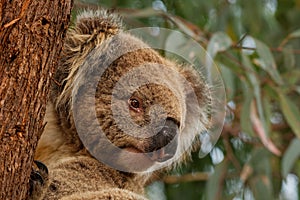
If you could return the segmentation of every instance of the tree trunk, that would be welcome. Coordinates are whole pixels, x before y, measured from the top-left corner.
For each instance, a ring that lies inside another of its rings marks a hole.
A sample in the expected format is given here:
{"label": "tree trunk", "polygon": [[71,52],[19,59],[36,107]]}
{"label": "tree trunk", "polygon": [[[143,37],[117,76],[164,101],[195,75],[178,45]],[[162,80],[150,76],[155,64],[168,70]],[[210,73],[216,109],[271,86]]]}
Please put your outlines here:
{"label": "tree trunk", "polygon": [[53,0],[49,1],[37,0],[14,0],[10,1],[4,0],[0,0],[0,199],[25,199],[28,193],[29,179],[32,167],[34,152],[39,138],[43,129],[43,120],[49,87],[52,75],[56,66],[63,42],[63,38],[69,23],[72,4],[72,0]]}

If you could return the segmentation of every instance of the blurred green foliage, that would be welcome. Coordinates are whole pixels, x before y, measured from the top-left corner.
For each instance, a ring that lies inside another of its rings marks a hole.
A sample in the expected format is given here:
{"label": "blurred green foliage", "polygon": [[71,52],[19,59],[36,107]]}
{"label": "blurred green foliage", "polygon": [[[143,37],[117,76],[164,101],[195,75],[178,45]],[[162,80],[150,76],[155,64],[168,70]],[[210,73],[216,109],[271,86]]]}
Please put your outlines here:
{"label": "blurred green foliage", "polygon": [[199,159],[197,151],[193,155],[193,162],[173,172],[165,178],[164,182],[156,183],[149,187],[149,196],[153,199],[202,199],[207,200],[232,199],[261,200],[278,199],[297,200],[300,196],[299,180],[300,172],[300,108],[300,0],[294,0],[160,0],[88,0],[77,2],[76,7],[89,7],[98,5],[109,8],[115,8],[124,16],[124,20],[128,27],[155,26],[164,27],[179,30],[191,36],[205,47],[219,67],[226,87],[227,99],[227,112],[225,125],[221,137],[212,152],[204,158]]}

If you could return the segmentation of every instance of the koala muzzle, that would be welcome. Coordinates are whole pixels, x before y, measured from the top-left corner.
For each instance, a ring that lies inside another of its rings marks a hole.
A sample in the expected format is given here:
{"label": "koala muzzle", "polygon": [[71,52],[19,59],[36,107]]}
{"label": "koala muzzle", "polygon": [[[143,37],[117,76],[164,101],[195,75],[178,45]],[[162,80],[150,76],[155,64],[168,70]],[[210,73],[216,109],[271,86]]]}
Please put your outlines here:
{"label": "koala muzzle", "polygon": [[167,119],[164,125],[158,133],[150,138],[151,142],[149,148],[147,148],[147,152],[151,153],[149,157],[152,161],[163,162],[171,158],[175,155],[177,148],[177,139],[179,130],[178,125],[175,120],[167,118]]}

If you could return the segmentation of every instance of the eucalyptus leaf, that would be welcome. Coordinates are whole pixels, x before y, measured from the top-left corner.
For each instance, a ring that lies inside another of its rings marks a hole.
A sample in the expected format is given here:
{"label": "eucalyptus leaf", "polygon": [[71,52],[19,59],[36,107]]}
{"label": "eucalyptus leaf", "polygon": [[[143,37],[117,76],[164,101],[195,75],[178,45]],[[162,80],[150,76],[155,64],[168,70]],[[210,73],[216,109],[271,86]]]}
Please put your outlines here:
{"label": "eucalyptus leaf", "polygon": [[272,171],[270,163],[270,154],[266,149],[262,148],[257,148],[259,149],[254,149],[251,153],[251,158],[249,161],[249,163],[253,169],[253,175],[251,176],[249,181],[251,190],[252,191],[255,198],[255,199],[260,200],[274,199],[272,192],[273,190],[272,186],[271,177]]}
{"label": "eucalyptus leaf", "polygon": [[228,67],[221,63],[218,63],[219,68],[221,72],[223,80],[225,84],[227,99],[229,101],[233,99],[234,97],[235,92],[236,88],[235,83],[235,77],[233,73]]}
{"label": "eucalyptus leaf", "polygon": [[270,179],[263,175],[259,176],[255,177],[257,178],[251,180],[250,182],[252,191],[254,191],[254,196],[256,200],[269,200],[274,199],[273,195],[272,194],[272,184]]}
{"label": "eucalyptus leaf", "polygon": [[284,66],[287,70],[291,70],[291,69],[295,68],[296,62],[295,54],[293,52],[293,47],[289,45],[290,46],[286,46],[283,50]]}
{"label": "eucalyptus leaf", "polygon": [[251,102],[254,100],[254,96],[253,92],[247,83],[244,82],[242,83],[243,87],[243,92],[244,100],[242,104],[241,119],[241,127],[242,131],[252,136],[254,136],[255,135],[253,130],[251,122],[250,115]]}
{"label": "eucalyptus leaf", "polygon": [[291,89],[299,83],[300,79],[300,70],[295,69],[291,69],[293,70],[290,70],[283,74],[282,77],[284,78],[285,82],[291,86],[294,86],[289,88]]}
{"label": "eucalyptus leaf", "polygon": [[272,116],[272,101],[270,97],[264,93],[263,97],[262,98],[263,105],[265,118],[268,119],[264,122],[267,124],[265,124],[266,126],[268,131],[272,130],[271,129],[271,120],[270,120]]}
{"label": "eucalyptus leaf", "polygon": [[278,85],[282,85],[283,83],[283,81],[277,69],[277,68],[274,57],[273,56],[268,46],[262,42],[256,39],[255,40],[256,45],[258,56],[259,54],[260,59],[256,60],[258,61],[257,64],[268,73],[271,77]]}
{"label": "eucalyptus leaf", "polygon": [[296,134],[299,139],[300,137],[300,113],[299,109],[293,101],[289,99],[287,95],[285,95],[282,91],[278,89],[277,91],[279,96],[280,105],[282,109],[282,111],[286,120],[295,134]]}
{"label": "eucalyptus leaf", "polygon": [[265,134],[266,134],[266,137],[268,137],[268,132],[269,132],[266,121],[263,107],[262,102],[261,92],[260,83],[259,79],[255,76],[254,69],[254,67],[251,62],[248,56],[241,54],[242,56],[242,62],[243,64],[250,73],[247,74],[248,78],[250,81],[253,89],[254,95],[256,102],[256,107],[258,111],[260,121],[262,122]]}
{"label": "eucalyptus leaf", "polygon": [[258,174],[266,174],[267,176],[271,175],[270,163],[269,162],[270,156],[270,152],[264,148],[255,148],[251,153],[251,158],[249,161],[249,163],[252,167],[253,168],[255,173]]}
{"label": "eucalyptus leaf", "polygon": [[216,166],[215,169],[214,173],[211,175],[207,183],[206,190],[206,199],[209,200],[216,200],[220,199],[220,196],[218,196],[219,192],[216,191],[220,191],[222,189],[222,185],[219,183],[222,183],[224,178],[224,174],[227,172],[227,168],[228,164],[226,160]]}
{"label": "eucalyptus leaf", "polygon": [[297,29],[297,30],[293,32],[290,34],[289,33],[289,38],[295,38],[300,37],[300,29]]}
{"label": "eucalyptus leaf", "polygon": [[283,177],[287,177],[288,173],[290,172],[293,167],[295,163],[299,158],[300,154],[300,147],[299,149],[300,144],[300,140],[299,138],[294,138],[286,151],[283,156],[282,163],[282,168],[281,172]]}
{"label": "eucalyptus leaf", "polygon": [[213,35],[208,44],[207,51],[209,55],[213,58],[215,57],[215,56],[218,52],[227,50],[232,44],[232,40],[231,39],[226,33],[222,32],[218,32],[214,34]]}
{"label": "eucalyptus leaf", "polygon": [[298,86],[294,89],[296,90],[299,95],[300,93],[300,86]]}
{"label": "eucalyptus leaf", "polygon": [[250,81],[250,82],[252,86],[252,87],[259,86],[260,84],[260,83],[257,77],[256,78],[256,74],[254,70],[254,67],[251,62],[248,56],[243,53],[241,55],[242,59],[242,63],[244,67],[245,66],[247,71],[249,72],[247,73],[246,74],[246,75]]}
{"label": "eucalyptus leaf", "polygon": [[136,17],[141,17],[141,18],[154,16],[158,16],[163,14],[163,11],[154,10],[153,8],[147,8],[140,10],[136,10],[133,12],[123,11],[122,14],[123,16]]}

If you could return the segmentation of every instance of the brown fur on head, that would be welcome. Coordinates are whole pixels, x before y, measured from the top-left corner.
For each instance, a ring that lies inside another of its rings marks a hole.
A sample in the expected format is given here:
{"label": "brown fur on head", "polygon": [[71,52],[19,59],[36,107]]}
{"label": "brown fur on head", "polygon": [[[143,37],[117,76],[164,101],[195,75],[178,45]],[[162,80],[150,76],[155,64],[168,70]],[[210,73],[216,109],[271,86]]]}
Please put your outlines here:
{"label": "brown fur on head", "polygon": [[[83,152],[85,148],[82,142],[89,145],[89,151],[93,156],[109,152],[105,157],[117,160],[114,164],[119,165],[125,165],[125,169],[142,170],[128,165],[138,165],[145,170],[154,165],[155,161],[164,161],[164,154],[169,151],[168,155],[177,159],[183,152],[190,149],[190,145],[198,133],[205,130],[208,125],[207,106],[210,98],[208,88],[195,71],[190,67],[183,67],[165,59],[140,40],[135,37],[121,31],[118,19],[103,10],[91,13],[85,13],[78,17],[75,27],[68,32],[62,56],[61,64],[58,69],[56,77],[58,84],[54,84],[51,96],[64,136],[64,145],[74,153]],[[117,151],[108,144],[106,137],[113,145],[127,151],[118,152],[117,157],[111,158],[111,151]],[[165,132],[165,138],[156,135],[165,127],[169,127]],[[172,142],[177,146],[172,146],[168,149],[163,149],[165,144]],[[103,132],[105,137],[99,135],[99,127]],[[138,153],[136,157],[132,158],[130,153]],[[145,83],[135,87],[141,81]],[[196,96],[197,102],[191,100]],[[96,115],[97,121],[93,120]],[[82,134],[80,139],[78,133]],[[146,153],[146,156],[139,153]],[[153,150],[157,154],[152,154]]]}

